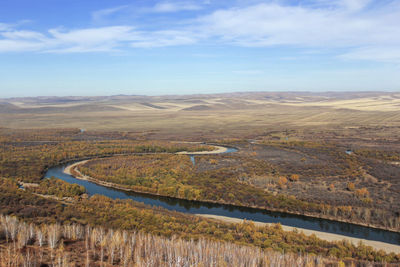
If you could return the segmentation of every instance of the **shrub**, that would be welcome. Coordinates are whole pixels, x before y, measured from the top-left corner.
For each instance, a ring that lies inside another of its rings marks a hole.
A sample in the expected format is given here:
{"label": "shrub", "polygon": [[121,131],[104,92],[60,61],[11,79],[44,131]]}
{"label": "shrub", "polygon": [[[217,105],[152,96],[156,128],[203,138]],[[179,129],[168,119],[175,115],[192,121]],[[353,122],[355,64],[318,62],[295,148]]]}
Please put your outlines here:
{"label": "shrub", "polygon": [[290,179],[290,181],[294,182],[299,180],[299,175],[297,174],[292,174],[289,179]]}
{"label": "shrub", "polygon": [[282,176],[280,176],[278,182],[279,186],[282,188],[284,188],[286,185],[288,181],[286,177]]}
{"label": "shrub", "polygon": [[347,189],[350,191],[354,191],[355,189],[355,184],[351,182],[350,181],[347,185]]}
{"label": "shrub", "polygon": [[360,198],[365,198],[369,196],[369,190],[368,192],[367,188],[363,187],[365,188],[358,189],[355,191],[355,195]]}

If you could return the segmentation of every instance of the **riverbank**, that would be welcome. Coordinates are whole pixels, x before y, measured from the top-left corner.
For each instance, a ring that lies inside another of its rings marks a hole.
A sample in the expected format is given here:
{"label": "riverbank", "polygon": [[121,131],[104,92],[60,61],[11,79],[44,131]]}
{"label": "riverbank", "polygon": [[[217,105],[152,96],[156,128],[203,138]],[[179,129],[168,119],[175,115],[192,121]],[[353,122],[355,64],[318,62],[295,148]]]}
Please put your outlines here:
{"label": "riverbank", "polygon": [[[171,197],[171,196],[160,194],[153,192],[132,189],[125,186],[109,182],[102,181],[92,177],[87,176],[83,174],[78,170],[78,166],[85,163],[89,161],[90,160],[83,160],[67,166],[63,172],[76,178],[82,180],[86,180],[98,185],[116,189],[128,192],[133,192],[153,195],[156,196]],[[280,209],[272,208],[271,207],[267,208],[263,206],[242,206],[248,208],[264,210],[274,212],[278,212],[295,215],[303,216],[311,218],[328,220],[361,226],[366,227],[373,229],[383,230],[393,232],[398,232],[394,229],[393,229],[376,225],[359,222],[349,221],[351,220],[319,214],[304,212],[289,211]],[[208,203],[226,205],[235,205],[234,203],[226,202],[219,200],[220,201],[206,200],[196,200],[204,203]],[[188,200],[188,199],[176,197],[172,197],[175,199]]]}
{"label": "riverbank", "polygon": [[[282,225],[281,226],[284,231],[296,231],[302,232],[306,235],[309,236],[314,234],[319,238],[330,242],[335,241],[340,241],[345,240],[350,242],[355,245],[358,245],[361,241],[365,245],[370,246],[377,250],[383,250],[388,253],[392,252],[397,254],[400,253],[400,245],[389,244],[387,243],[358,238],[350,237],[342,235],[329,233],[313,230],[306,229]],[[241,223],[245,220],[241,219],[223,216],[208,214],[195,214],[198,216],[216,220],[222,221],[226,223]],[[262,227],[268,225],[273,225],[273,223],[267,223],[252,221],[256,226]]]}
{"label": "riverbank", "polygon": [[[302,232],[307,235],[315,234],[319,238],[328,241],[337,241],[346,240],[354,244],[354,245],[358,245],[360,241],[364,244],[372,247],[375,249],[380,250],[381,249],[389,253],[393,252],[396,253],[400,253],[400,246],[398,245],[383,242],[379,241],[374,241],[361,238],[350,237],[343,235],[314,230],[310,230],[304,228],[282,225],[283,230],[288,231],[292,231],[296,229]],[[77,162],[66,167],[63,171],[66,174],[71,175],[78,179],[89,181],[99,185],[107,187],[121,190],[126,191],[134,191],[129,189],[110,183],[99,181],[91,177],[83,175],[76,167],[88,161],[87,159],[83,161]],[[196,214],[196,215],[212,219],[220,220],[225,222],[234,223],[239,223],[244,220],[231,217],[222,216],[207,214]],[[254,221],[257,226],[271,225],[273,223],[266,223]]]}
{"label": "riverbank", "polygon": [[[319,238],[323,240],[330,241],[340,241],[345,240],[350,242],[355,245],[357,245],[361,242],[366,245],[370,246],[377,250],[383,250],[388,253],[393,252],[397,254],[400,253],[400,245],[396,245],[378,241],[374,241],[360,238],[350,237],[342,235],[307,229],[296,227],[281,225],[284,231],[293,231],[296,229],[301,232],[308,236],[314,234]],[[128,191],[133,191],[122,187],[115,186],[114,184],[99,181],[90,177],[81,174],[79,170],[75,169],[78,165],[83,164],[89,160],[85,160],[83,161],[74,163],[66,167],[63,172],[66,174],[71,175],[75,174],[75,178],[93,182],[97,184],[118,189]],[[223,216],[207,214],[195,214],[198,216],[221,221],[229,223],[240,223],[244,220],[236,218]],[[274,223],[266,223],[254,221],[255,225],[260,226],[270,225]]]}
{"label": "riverbank", "polygon": [[63,171],[64,173],[69,175],[74,176],[72,173],[72,169],[73,170],[77,171],[74,169],[79,165],[84,164],[90,160],[84,160],[82,161],[76,162],[67,166]]}
{"label": "riverbank", "polygon": [[[152,192],[148,192],[138,191],[134,189],[127,188],[122,185],[101,181],[91,177],[82,174],[79,170],[78,166],[87,162],[91,159],[86,159],[67,166],[63,171],[64,173],[81,180],[85,180],[97,185],[120,190],[127,192],[134,192],[134,193],[151,195],[155,197],[163,197],[170,198],[170,197]],[[351,232],[350,235],[354,237],[348,237],[346,232],[340,232],[337,235],[340,236],[333,239],[320,238],[327,240],[335,240],[350,239],[357,243],[364,240],[370,242],[379,242],[372,247],[380,249],[387,244],[389,245],[393,244],[394,248],[384,249],[387,251],[395,251],[398,253],[398,245],[399,240],[398,238],[394,239],[380,238],[373,237],[369,234],[360,235],[356,233],[355,237]],[[335,218],[324,216],[317,214],[307,214],[283,211],[284,210],[267,209],[264,207],[247,207],[250,208],[254,208],[263,210],[267,210],[271,212],[281,212],[289,214],[304,216],[310,218],[329,220],[333,222],[327,222],[326,226],[340,222],[355,226],[355,225],[367,227],[371,230],[357,230],[362,232],[364,231],[373,233],[376,230],[372,230],[373,229],[390,231],[390,229],[384,229],[380,227],[348,221],[340,220],[340,218]],[[304,232],[311,231],[306,229],[303,224],[289,224],[290,226],[286,226],[289,231],[299,227],[298,229],[304,230]],[[230,153],[229,148],[221,149],[218,148],[213,151],[202,151],[200,152],[206,154],[209,153]],[[220,201],[216,201],[198,200],[198,201],[207,205],[213,203],[223,205],[232,205],[232,203],[224,203]],[[271,222],[281,222],[272,218],[268,219],[258,219],[245,215],[240,218],[248,218],[250,219]],[[323,234],[327,234],[329,238],[329,231],[325,232],[326,228],[311,227],[310,229],[318,229],[314,232],[310,232],[310,234],[318,232]],[[186,199],[173,197],[174,201],[191,201]],[[229,217],[230,215],[226,218],[232,218],[234,221],[236,216]],[[366,238],[380,241],[373,241],[362,238]],[[192,155],[192,153],[182,152],[185,154]],[[227,215],[223,213],[213,213],[214,214],[218,214]],[[336,236],[336,231],[331,233]],[[193,214],[199,212],[188,212]],[[180,212],[186,212],[184,209]],[[340,230],[341,226],[338,226]],[[319,234],[318,236],[323,236]],[[394,230],[393,234],[395,234]]]}

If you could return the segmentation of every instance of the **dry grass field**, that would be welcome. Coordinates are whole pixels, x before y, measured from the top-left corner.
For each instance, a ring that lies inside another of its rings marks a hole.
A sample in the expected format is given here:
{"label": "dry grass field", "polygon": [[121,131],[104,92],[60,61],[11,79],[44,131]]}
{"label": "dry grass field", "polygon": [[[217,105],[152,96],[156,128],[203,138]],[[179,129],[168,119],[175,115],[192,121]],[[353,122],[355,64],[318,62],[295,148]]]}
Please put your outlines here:
{"label": "dry grass field", "polygon": [[139,132],[147,137],[158,138],[195,140],[204,138],[239,137],[251,138],[272,130],[293,129],[327,129],[344,130],[350,128],[364,127],[387,126],[396,128],[400,126],[400,93],[382,93],[366,92],[364,93],[240,93],[210,95],[164,96],[150,97],[142,96],[80,97],[51,97],[4,99],[0,100],[0,127],[15,128],[82,128],[88,130],[111,130]]}

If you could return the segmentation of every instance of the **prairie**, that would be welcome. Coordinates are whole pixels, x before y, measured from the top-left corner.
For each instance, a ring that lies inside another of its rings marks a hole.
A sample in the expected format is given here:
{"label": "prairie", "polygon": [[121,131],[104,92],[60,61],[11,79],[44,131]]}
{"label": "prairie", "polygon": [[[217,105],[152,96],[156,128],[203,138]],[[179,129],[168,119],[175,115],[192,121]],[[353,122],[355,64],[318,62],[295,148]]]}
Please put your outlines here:
{"label": "prairie", "polygon": [[78,128],[90,130],[136,131],[150,138],[175,139],[185,139],[189,140],[206,138],[255,136],[269,130],[302,129],[344,130],[348,127],[385,126],[398,128],[400,124],[399,93],[333,93],[321,94],[299,93],[237,93],[234,94],[147,97],[139,96],[90,97],[58,98],[30,98],[4,99],[0,101],[0,123],[1,127],[18,128]]}
{"label": "prairie", "polygon": [[[178,236],[184,240],[213,239],[230,244],[255,246],[264,251],[274,250],[298,253],[314,253],[338,265],[338,259],[351,258],[356,261],[385,261],[397,263],[400,256],[342,242],[327,242],[271,227],[259,228],[228,224],[134,203],[93,196],[87,199],[82,197],[83,188],[64,184],[58,180],[42,181],[43,175],[48,168],[62,163],[79,160],[89,160],[77,168],[84,174],[133,190],[173,197],[270,209],[349,222],[399,232],[400,225],[400,94],[371,92],[351,93],[260,93],[256,92],[208,95],[168,96],[52,97],[0,99],[0,213],[13,215],[29,222],[42,223],[73,223],[131,231],[137,231],[167,238]],[[238,148],[238,152],[227,154],[196,155],[196,164],[192,164],[188,155],[171,155],[176,152],[189,151],[193,153],[212,149],[205,144]],[[24,190],[17,188],[27,182],[34,183],[35,187]],[[108,206],[108,211],[103,211],[96,201]],[[3,242],[1,248],[3,252],[11,247]],[[81,247],[85,241],[77,240],[77,246]],[[133,153],[145,153],[146,155],[127,155]],[[211,242],[208,246],[220,246]],[[162,156],[155,153],[170,153]]]}

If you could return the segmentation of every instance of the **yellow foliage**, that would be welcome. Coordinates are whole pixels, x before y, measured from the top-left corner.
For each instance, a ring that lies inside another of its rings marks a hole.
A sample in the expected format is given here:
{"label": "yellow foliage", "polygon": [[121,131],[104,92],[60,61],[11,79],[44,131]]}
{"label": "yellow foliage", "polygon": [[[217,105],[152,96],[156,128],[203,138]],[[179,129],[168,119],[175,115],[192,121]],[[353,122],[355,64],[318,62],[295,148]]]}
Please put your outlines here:
{"label": "yellow foliage", "polygon": [[282,176],[280,176],[278,182],[279,186],[282,188],[284,188],[286,185],[288,181],[286,177]]}

